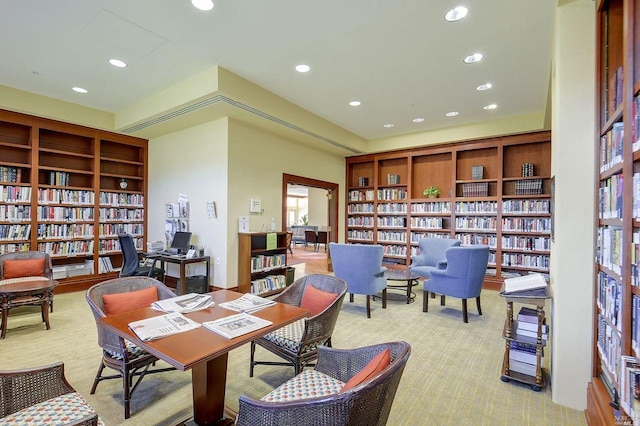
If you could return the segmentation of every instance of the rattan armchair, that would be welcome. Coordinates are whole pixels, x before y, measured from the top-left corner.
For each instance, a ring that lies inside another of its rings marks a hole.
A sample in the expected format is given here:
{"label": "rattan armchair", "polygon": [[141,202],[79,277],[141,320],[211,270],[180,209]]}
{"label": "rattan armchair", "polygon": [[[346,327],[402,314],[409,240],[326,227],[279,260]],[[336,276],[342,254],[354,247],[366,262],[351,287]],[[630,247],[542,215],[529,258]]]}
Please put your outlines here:
{"label": "rattan armchair", "polygon": [[[235,426],[259,425],[264,426],[289,425],[322,426],[337,426],[386,425],[396,392],[405,366],[410,354],[410,347],[408,343],[400,341],[375,345],[351,350],[341,350],[324,347],[319,347],[316,371],[328,376],[330,381],[335,379],[338,385],[335,393],[312,398],[298,399],[293,398],[284,402],[267,402],[269,394],[260,401],[243,395],[239,396],[239,410]],[[391,364],[372,378],[344,392],[340,391],[340,383],[346,382],[369,363],[374,357],[388,347],[391,351]],[[271,394],[293,382],[295,377],[275,390]],[[300,389],[296,394],[305,394],[304,389]],[[304,374],[311,372],[307,370]]]}
{"label": "rattan armchair", "polygon": [[98,414],[68,382],[64,374],[64,366],[61,362],[41,367],[10,371],[0,371],[0,424],[67,425],[100,425]]}
{"label": "rattan armchair", "polygon": [[[295,374],[299,374],[305,366],[317,358],[318,347],[323,345],[331,346],[331,338],[347,288],[346,282],[330,275],[311,274],[298,279],[273,299],[279,302],[295,306],[300,306],[305,288],[311,286],[323,291],[337,294],[336,299],[321,312],[314,316],[297,321],[251,342],[250,377],[253,377],[254,365],[290,365],[294,367]],[[255,361],[255,355],[256,344],[284,359],[286,362]]]}
{"label": "rattan armchair", "polygon": [[[106,316],[102,295],[124,293],[148,288],[152,286],[156,287],[159,300],[171,298],[176,296],[171,290],[162,283],[150,277],[124,277],[106,281],[96,284],[87,290],[86,299],[96,320],[98,343],[103,350],[103,355],[93,384],[90,393],[94,395],[99,381],[117,378],[122,378],[124,391],[123,398],[125,419],[130,418],[130,402],[132,394],[142,379],[147,374],[156,373],[174,370],[174,368],[150,368],[158,359],[154,356],[99,325],[97,319],[101,318]],[[105,366],[114,370],[118,373],[114,375],[102,375]]]}
{"label": "rattan armchair", "polygon": [[[51,257],[47,253],[36,251],[26,251],[22,252],[7,253],[0,255],[0,285],[10,282],[44,279],[42,280],[51,280],[53,277],[53,273]],[[5,272],[4,265],[7,260],[32,260],[34,259],[44,259],[44,269],[42,275],[36,276],[25,276],[18,278],[5,279]],[[50,294],[50,304],[49,302],[50,311],[53,312],[53,290]]]}

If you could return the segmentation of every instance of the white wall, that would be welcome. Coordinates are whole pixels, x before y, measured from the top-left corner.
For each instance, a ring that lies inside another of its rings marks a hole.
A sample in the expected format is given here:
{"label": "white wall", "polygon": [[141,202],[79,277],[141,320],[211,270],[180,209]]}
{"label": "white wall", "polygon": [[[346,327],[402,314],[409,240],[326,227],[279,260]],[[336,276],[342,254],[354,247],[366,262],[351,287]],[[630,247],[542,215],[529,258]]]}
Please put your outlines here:
{"label": "white wall", "polygon": [[326,228],[328,225],[328,206],[327,191],[324,189],[308,187],[308,201],[309,221],[309,225],[313,225]]}
{"label": "white wall", "polygon": [[586,408],[587,386],[591,375],[593,322],[594,248],[595,166],[594,105],[595,69],[595,3],[591,0],[582,0],[557,8],[556,16],[553,87],[552,138],[552,172],[555,176],[555,237],[551,247],[551,282],[553,291],[551,365],[553,402],[581,410]]}
{"label": "white wall", "polygon": [[[216,264],[215,258],[226,259],[228,170],[227,159],[227,119],[221,119],[216,121],[207,123],[150,140],[149,145],[148,237],[148,241],[164,240],[164,205],[168,202],[177,202],[179,193],[187,195],[190,203],[190,215],[189,230],[193,233],[191,243],[198,246],[206,245],[205,254],[212,257],[211,274],[211,284],[223,287],[227,280],[227,267],[225,263]],[[206,213],[206,201],[215,201],[217,208],[217,218],[209,219]],[[204,265],[189,267],[188,274],[204,274],[205,270]],[[179,276],[177,265],[169,265],[169,275]]]}

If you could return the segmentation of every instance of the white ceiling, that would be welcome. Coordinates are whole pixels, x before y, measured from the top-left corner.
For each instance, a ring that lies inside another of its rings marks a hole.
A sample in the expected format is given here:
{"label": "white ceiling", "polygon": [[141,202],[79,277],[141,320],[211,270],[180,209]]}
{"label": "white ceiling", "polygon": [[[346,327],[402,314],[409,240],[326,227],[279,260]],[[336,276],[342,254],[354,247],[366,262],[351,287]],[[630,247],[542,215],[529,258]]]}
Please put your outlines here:
{"label": "white ceiling", "polygon": [[[372,139],[544,111],[547,103],[551,63],[551,43],[555,0],[336,0],[311,1],[297,0],[215,0],[215,9],[205,13],[192,7],[189,0],[7,0],[0,2],[0,84],[114,113],[167,87],[218,65],[364,138]],[[446,11],[461,4],[470,8],[465,20],[450,24],[442,19]],[[465,65],[461,59],[474,52],[483,52],[485,59],[479,64]],[[114,56],[130,64],[126,69],[116,69],[106,62]],[[293,67],[302,62],[313,67],[308,74],[298,74]],[[478,93],[474,87],[491,81],[493,89]],[[71,91],[72,86],[82,86],[90,91],[83,95]],[[354,98],[363,102],[357,109],[347,105]],[[485,111],[483,105],[497,103],[497,110]],[[448,111],[460,111],[458,117],[445,117]],[[426,119],[421,124],[411,122],[417,116]],[[384,123],[396,124],[392,129],[383,128]]]}

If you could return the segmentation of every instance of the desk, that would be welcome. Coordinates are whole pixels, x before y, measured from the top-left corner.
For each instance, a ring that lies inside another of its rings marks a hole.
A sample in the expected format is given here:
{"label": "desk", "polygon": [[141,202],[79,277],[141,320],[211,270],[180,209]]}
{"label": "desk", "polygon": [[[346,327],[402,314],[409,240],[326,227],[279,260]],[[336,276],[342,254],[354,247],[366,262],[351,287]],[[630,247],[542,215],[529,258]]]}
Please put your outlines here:
{"label": "desk", "polygon": [[178,295],[184,294],[186,282],[185,271],[185,266],[188,264],[204,262],[206,263],[206,278],[207,290],[209,289],[210,267],[210,256],[198,256],[190,258],[161,254],[147,254],[146,257],[155,261],[160,261],[162,269],[164,269],[164,264],[167,263],[178,264],[180,269],[180,274],[176,291]]}
{"label": "desk", "polygon": [[49,307],[53,297],[53,289],[58,283],[58,281],[48,280],[41,280],[27,281],[4,284],[0,286],[0,306],[2,314],[1,331],[0,338],[4,338],[6,334],[9,310],[14,307],[30,305],[41,305],[42,320],[45,324],[48,331],[50,329],[49,318]]}
{"label": "desk", "polygon": [[[163,314],[150,308],[145,308],[100,318],[97,323],[121,337],[133,342],[155,356],[182,371],[192,369],[192,377],[194,424],[202,425],[225,424],[224,413],[224,404],[228,355],[229,351],[269,333],[283,326],[308,316],[309,311],[296,307],[279,303],[275,305],[252,314],[271,321],[272,325],[230,340],[202,327],[194,330],[165,337],[157,340],[146,342],[141,342],[127,326],[130,322]],[[219,307],[220,303],[240,297],[241,293],[225,290],[210,293],[216,303],[215,307],[185,314],[189,318],[199,323],[225,317],[237,313]]]}

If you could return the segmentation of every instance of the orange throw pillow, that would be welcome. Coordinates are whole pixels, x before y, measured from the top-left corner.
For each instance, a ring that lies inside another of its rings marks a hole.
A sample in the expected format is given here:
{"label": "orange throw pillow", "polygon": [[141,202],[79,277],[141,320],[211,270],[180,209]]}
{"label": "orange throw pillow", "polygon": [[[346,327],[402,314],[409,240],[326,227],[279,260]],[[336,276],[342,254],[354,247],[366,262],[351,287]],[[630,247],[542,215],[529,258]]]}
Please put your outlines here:
{"label": "orange throw pillow", "polygon": [[337,294],[320,290],[310,284],[305,287],[300,306],[302,309],[307,309],[311,312],[311,316],[314,316],[321,312],[332,303],[335,301],[338,296]]}
{"label": "orange throw pillow", "polygon": [[158,300],[157,290],[155,286],[154,286],[140,290],[122,293],[106,294],[102,296],[106,315],[110,315],[129,311],[145,307],[149,307],[151,303]]}
{"label": "orange throw pillow", "polygon": [[376,356],[358,373],[353,376],[343,387],[340,392],[346,391],[372,378],[389,366],[391,361],[390,350],[387,348]]}
{"label": "orange throw pillow", "polygon": [[3,272],[3,279],[17,278],[35,276],[44,276],[45,258],[39,258],[37,259],[22,259],[6,260],[4,263]]}

